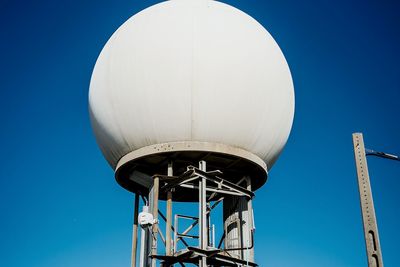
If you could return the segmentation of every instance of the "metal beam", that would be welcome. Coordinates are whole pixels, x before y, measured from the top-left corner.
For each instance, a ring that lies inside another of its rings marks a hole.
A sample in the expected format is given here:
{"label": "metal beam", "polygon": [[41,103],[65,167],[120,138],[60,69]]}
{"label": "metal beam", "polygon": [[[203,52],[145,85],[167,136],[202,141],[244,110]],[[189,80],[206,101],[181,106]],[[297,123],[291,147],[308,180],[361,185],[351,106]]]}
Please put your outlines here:
{"label": "metal beam", "polygon": [[369,176],[364,143],[362,133],[354,133],[353,136],[354,153],[358,178],[359,191],[364,229],[364,233],[369,267],[383,267],[383,263],[381,250],[378,231],[376,218]]}
{"label": "metal beam", "polygon": [[[152,193],[153,193],[152,199],[153,201],[152,214],[153,212],[154,223],[152,226],[152,247],[151,251],[152,251],[151,255],[156,255],[157,253],[157,245],[158,225],[158,209],[159,189],[159,179],[156,175],[154,178],[153,187]],[[151,267],[156,267],[156,260],[154,257],[151,262]]]}
{"label": "metal beam", "polygon": [[[166,255],[168,256],[172,255],[171,244],[171,235],[172,215],[172,192],[170,189],[167,193],[167,203],[166,207],[167,211],[166,222]],[[169,162],[168,167],[168,176],[173,176],[173,169],[172,162]]]}
{"label": "metal beam", "polygon": [[138,219],[139,199],[139,194],[135,194],[134,207],[134,214],[132,240],[132,246],[131,263],[131,267],[136,267],[136,261],[137,247],[138,227]]}
{"label": "metal beam", "polygon": [[[207,190],[206,191],[217,193],[217,194],[228,195],[241,196],[250,198],[249,197],[249,195],[239,192],[235,191],[225,190],[217,188],[213,188],[209,187],[205,189]],[[192,189],[198,189],[198,186],[189,184],[181,184],[180,187]]]}
{"label": "metal beam", "polygon": [[[207,244],[208,240],[207,235],[207,216],[206,211],[207,213],[206,206],[207,202],[206,197],[206,178],[207,177],[203,176],[199,179],[199,248],[203,250],[207,250]],[[201,256],[199,260],[199,267],[206,267],[207,265],[207,257],[205,256]],[[206,162],[204,161],[200,161],[199,165],[199,169],[205,172],[206,172]]]}
{"label": "metal beam", "polygon": [[[150,242],[149,237],[150,230],[147,228],[145,228],[141,227],[141,235],[140,250],[139,263],[139,267],[148,267],[149,265],[149,260],[150,258],[148,257],[149,245]],[[149,206],[145,205],[149,203],[144,202],[146,203],[145,204],[142,208],[142,211],[145,212],[149,212]]]}
{"label": "metal beam", "polygon": [[195,172],[200,176],[203,176],[208,180],[213,182],[217,184],[228,188],[237,192],[242,193],[246,195],[250,198],[254,197],[254,193],[238,185],[221,178],[216,175],[212,175],[212,173],[207,173],[207,172],[200,169],[198,171],[196,168]]}
{"label": "metal beam", "polygon": [[365,149],[366,153],[366,155],[370,155],[375,156],[392,160],[400,161],[400,157],[396,155],[390,154],[384,152],[380,152],[369,149]]}

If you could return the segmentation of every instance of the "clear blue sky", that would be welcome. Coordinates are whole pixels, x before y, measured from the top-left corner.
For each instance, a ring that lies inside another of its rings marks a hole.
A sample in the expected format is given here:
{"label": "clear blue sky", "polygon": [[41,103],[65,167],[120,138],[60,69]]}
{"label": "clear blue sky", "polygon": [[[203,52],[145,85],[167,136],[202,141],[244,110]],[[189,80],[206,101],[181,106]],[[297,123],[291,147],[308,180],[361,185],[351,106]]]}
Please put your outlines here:
{"label": "clear blue sky", "polygon": [[[20,266],[39,267],[129,266],[133,196],[118,186],[113,177],[113,173],[98,149],[90,127],[87,99],[90,76],[98,54],[110,35],[130,16],[159,1],[112,0],[28,1],[2,0],[0,4],[0,110],[1,126],[0,181],[0,266],[9,267]],[[329,267],[367,266],[353,157],[351,132],[363,131],[368,148],[400,154],[399,98],[400,94],[400,6],[398,1],[284,1],[229,0],[224,1],[250,14],[269,30],[282,49],[291,68],[296,91],[296,111],[293,129],[285,151],[272,170],[267,184],[256,192],[255,208],[256,218],[256,259],[261,266],[284,267],[320,266]],[[398,266],[398,241],[400,237],[400,163],[371,157],[369,164],[385,266]]]}

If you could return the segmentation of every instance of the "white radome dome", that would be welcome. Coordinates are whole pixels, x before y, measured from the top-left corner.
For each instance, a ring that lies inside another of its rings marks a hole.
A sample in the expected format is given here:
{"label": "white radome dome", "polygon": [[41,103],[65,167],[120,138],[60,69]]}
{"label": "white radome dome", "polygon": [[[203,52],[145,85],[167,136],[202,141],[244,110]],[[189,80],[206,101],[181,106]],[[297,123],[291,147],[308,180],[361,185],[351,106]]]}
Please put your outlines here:
{"label": "white radome dome", "polygon": [[291,129],[294,113],[294,93],[292,80],[289,68],[282,52],[272,37],[256,20],[239,10],[228,5],[216,1],[200,0],[176,0],[161,3],[148,8],[130,18],[112,36],[103,49],[96,63],[90,83],[89,102],[90,115],[95,135],[105,157],[114,169],[121,158],[131,152],[150,145],[178,141],[201,141],[224,144],[246,150],[260,157],[270,168],[284,147]]}

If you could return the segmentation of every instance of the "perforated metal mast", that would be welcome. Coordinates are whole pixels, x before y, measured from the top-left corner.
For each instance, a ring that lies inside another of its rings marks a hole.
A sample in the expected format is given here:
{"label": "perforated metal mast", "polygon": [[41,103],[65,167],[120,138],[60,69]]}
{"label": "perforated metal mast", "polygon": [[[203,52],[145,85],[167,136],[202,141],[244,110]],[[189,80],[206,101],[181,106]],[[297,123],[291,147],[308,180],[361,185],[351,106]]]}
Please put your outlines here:
{"label": "perforated metal mast", "polygon": [[353,133],[353,140],[355,159],[357,172],[361,206],[364,229],[364,233],[369,267],[383,267],[383,263],[376,218],[372,194],[366,156],[366,151],[364,146],[363,135],[360,133]]}

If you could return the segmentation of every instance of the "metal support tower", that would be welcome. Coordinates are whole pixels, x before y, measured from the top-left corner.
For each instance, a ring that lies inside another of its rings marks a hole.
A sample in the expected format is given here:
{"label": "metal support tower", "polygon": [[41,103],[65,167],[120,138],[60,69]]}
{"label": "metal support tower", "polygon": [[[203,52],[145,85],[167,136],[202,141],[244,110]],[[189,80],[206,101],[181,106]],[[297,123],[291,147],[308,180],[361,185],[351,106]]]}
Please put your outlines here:
{"label": "metal support tower", "polygon": [[384,267],[383,263],[378,231],[374,205],[372,195],[365,150],[363,136],[361,133],[353,133],[353,140],[355,159],[357,172],[362,214],[364,229],[364,233],[369,267]]}
{"label": "metal support tower", "polygon": [[[201,160],[198,168],[188,165],[185,171],[178,176],[174,176],[172,162],[168,164],[167,175],[153,175],[153,183],[147,197],[144,201],[143,212],[138,216],[142,218],[139,222],[142,228],[141,237],[140,262],[139,267],[154,267],[158,266],[170,267],[176,264],[183,266],[187,264],[194,264],[200,267],[214,266],[241,267],[257,266],[252,255],[252,249],[254,244],[253,237],[254,224],[252,214],[251,199],[255,196],[251,189],[251,182],[247,177],[233,183],[220,177],[224,174],[220,170],[206,171],[206,161]],[[213,230],[210,235],[210,216],[215,207],[226,198],[236,197],[241,199],[243,203],[231,211],[244,222],[238,222],[234,231],[238,233],[234,237],[244,241],[232,247],[221,247],[223,240],[230,240],[231,236],[226,229],[220,233],[221,237],[220,245],[215,248],[215,237],[210,240],[209,236],[216,236]],[[183,215],[175,213],[174,225],[172,225],[173,205],[174,197],[183,190],[198,195],[198,216]],[[159,201],[166,200],[166,217],[159,208]],[[165,223],[165,239],[158,219],[158,215]],[[180,228],[179,220],[186,220],[184,229]],[[157,249],[158,240],[160,245],[165,244],[165,254],[162,247]],[[239,185],[247,179],[247,187]],[[192,221],[188,227],[187,221]],[[131,266],[136,266],[133,261]]]}

